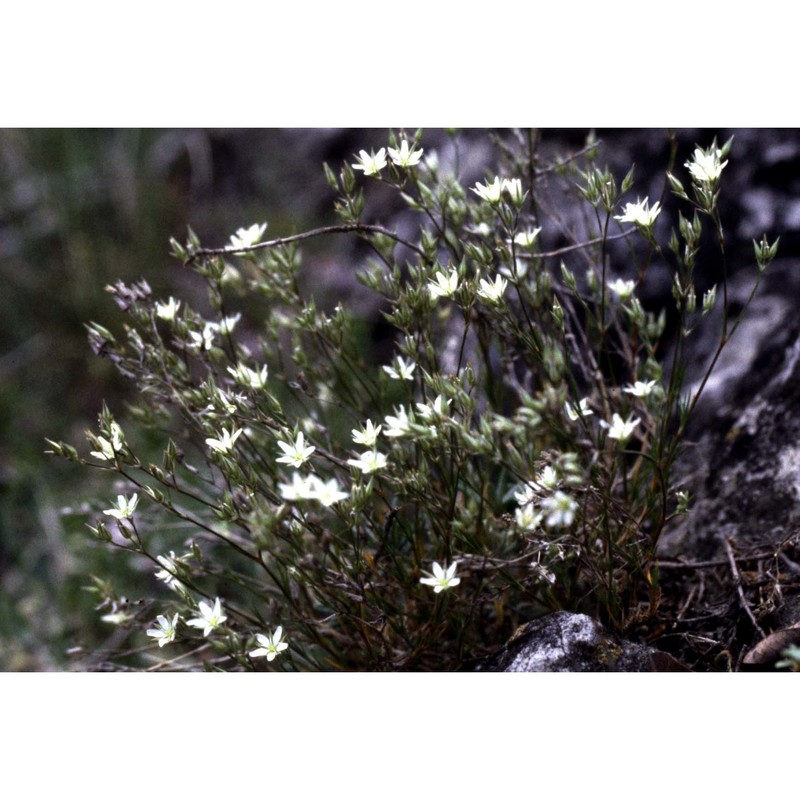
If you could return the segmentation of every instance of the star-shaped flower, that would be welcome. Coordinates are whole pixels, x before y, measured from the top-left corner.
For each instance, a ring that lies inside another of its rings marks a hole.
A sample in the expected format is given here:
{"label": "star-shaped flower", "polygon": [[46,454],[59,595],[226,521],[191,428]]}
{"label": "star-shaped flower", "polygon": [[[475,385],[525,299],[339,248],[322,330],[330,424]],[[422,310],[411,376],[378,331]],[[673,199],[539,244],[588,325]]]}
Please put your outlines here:
{"label": "star-shaped flower", "polygon": [[488,203],[495,204],[500,202],[501,196],[504,186],[499,177],[495,177],[493,182],[484,184],[478,183],[471,190]]}
{"label": "star-shaped flower", "polygon": [[637,397],[646,397],[650,395],[656,385],[656,381],[654,380],[643,382],[638,380],[631,386],[624,387],[622,391]]}
{"label": "star-shaped flower", "polygon": [[397,166],[408,168],[418,165],[423,153],[423,149],[415,150],[413,145],[409,146],[408,140],[403,139],[399,149],[388,147],[388,153],[393,163]]}
{"label": "star-shaped flower", "polygon": [[213,450],[220,453],[225,454],[232,452],[236,441],[243,431],[242,429],[233,430],[229,431],[223,428],[219,438],[207,438],[204,442]]}
{"label": "star-shaped flower", "polygon": [[434,593],[438,593],[458,585],[462,580],[455,576],[457,565],[457,561],[447,567],[446,563],[443,568],[438,562],[434,562],[432,566],[432,576],[420,578],[420,583],[434,587]]}
{"label": "star-shaped flower", "polygon": [[267,228],[267,222],[260,224],[254,224],[246,228],[239,228],[236,233],[230,237],[231,248],[236,250],[248,248],[260,242]]}
{"label": "star-shaped flower", "polygon": [[631,222],[642,228],[650,228],[654,223],[660,212],[660,203],[656,202],[651,209],[649,206],[649,199],[646,198],[642,201],[637,198],[637,203],[627,203],[622,215],[615,216],[616,219],[622,222]]}
{"label": "star-shaped flower", "polygon": [[282,626],[278,626],[272,635],[264,634],[256,634],[256,641],[260,646],[254,650],[249,652],[250,657],[266,657],[268,661],[272,661],[282,652],[288,648],[288,643],[281,641],[283,632]]}
{"label": "star-shaped flower", "polygon": [[355,429],[351,431],[353,440],[356,444],[360,444],[366,447],[374,447],[377,441],[377,438],[382,428],[381,424],[375,427],[371,420],[367,420],[364,428],[360,430]]}
{"label": "star-shaped flower", "polygon": [[157,616],[157,623],[158,627],[149,629],[146,632],[147,635],[154,638],[158,641],[159,647],[163,646],[174,641],[176,634],[176,627],[179,620],[179,616],[176,612],[172,620],[168,620],[165,616],[161,615]]}
{"label": "star-shaped flower", "polygon": [[446,274],[442,271],[437,272],[434,276],[434,280],[428,281],[428,286],[431,296],[435,299],[442,297],[451,297],[457,290],[459,285],[458,274],[456,268],[451,268],[449,274]]}
{"label": "star-shaped flower", "polygon": [[502,298],[503,294],[507,288],[508,282],[503,276],[497,275],[493,283],[490,282],[485,279],[480,279],[480,287],[477,291],[477,295],[492,304],[498,303]]}
{"label": "star-shaped flower", "polygon": [[692,177],[697,183],[704,184],[711,184],[717,181],[720,177],[722,171],[728,162],[727,161],[721,162],[721,150],[711,146],[707,151],[697,147],[694,152],[692,161],[685,162],[685,165],[688,169]]}
{"label": "star-shaped flower", "polygon": [[376,450],[370,450],[361,454],[358,459],[348,459],[347,463],[359,469],[362,473],[367,474],[373,473],[386,467],[388,462],[386,456]]}
{"label": "star-shaped flower", "polygon": [[289,444],[279,440],[277,443],[284,455],[276,459],[276,463],[285,463],[293,466],[298,467],[305,463],[310,456],[316,449],[314,446],[306,446],[303,434],[301,430],[298,434],[294,443]]}
{"label": "star-shaped flower", "polygon": [[601,421],[602,426],[608,428],[608,438],[624,442],[630,437],[634,429],[641,420],[638,418],[633,418],[629,417],[627,420],[623,420],[619,414],[614,413],[612,419],[612,424]]}
{"label": "star-shaped flower", "polygon": [[406,362],[404,358],[398,355],[395,360],[395,366],[383,366],[382,369],[392,378],[396,380],[405,380],[409,381],[413,380],[413,375],[416,365],[413,361]]}
{"label": "star-shaped flower", "polygon": [[204,601],[200,601],[199,606],[199,616],[193,619],[187,620],[187,624],[193,627],[199,628],[203,628],[203,636],[207,637],[211,632],[220,626],[228,617],[222,613],[221,601],[218,596],[215,600],[213,607]]}
{"label": "star-shaped flower", "polygon": [[378,175],[387,165],[385,148],[381,148],[377,153],[369,153],[365,150],[361,150],[358,157],[358,163],[352,165],[353,169],[363,171],[365,176]]}
{"label": "star-shaped flower", "polygon": [[138,504],[139,498],[138,494],[133,494],[129,499],[122,495],[117,495],[117,506],[111,509],[104,510],[103,513],[119,520],[128,519],[132,518]]}

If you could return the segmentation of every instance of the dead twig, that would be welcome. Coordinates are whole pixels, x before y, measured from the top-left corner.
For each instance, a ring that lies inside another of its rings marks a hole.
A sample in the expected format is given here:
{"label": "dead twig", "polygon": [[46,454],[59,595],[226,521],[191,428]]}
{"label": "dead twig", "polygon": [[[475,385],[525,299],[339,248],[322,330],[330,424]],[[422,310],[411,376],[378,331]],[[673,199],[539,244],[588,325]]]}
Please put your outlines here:
{"label": "dead twig", "polygon": [[753,613],[743,591],[741,574],[738,568],[730,540],[727,538],[723,540],[726,551],[734,582],[739,598],[742,607],[748,616],[755,628],[759,633],[762,639],[766,638],[766,634],[760,626]]}

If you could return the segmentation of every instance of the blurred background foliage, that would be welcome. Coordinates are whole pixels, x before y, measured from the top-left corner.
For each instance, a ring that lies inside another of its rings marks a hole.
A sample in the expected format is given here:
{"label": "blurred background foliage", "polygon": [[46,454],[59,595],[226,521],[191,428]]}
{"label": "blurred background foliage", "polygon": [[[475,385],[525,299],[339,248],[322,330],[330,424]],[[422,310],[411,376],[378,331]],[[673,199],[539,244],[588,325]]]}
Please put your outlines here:
{"label": "blurred background foliage", "polygon": [[0,129],[0,670],[64,670],[112,636],[114,627],[101,621],[92,593],[86,591],[91,575],[110,575],[136,597],[136,575],[104,548],[95,546],[81,514],[60,514],[63,508],[78,510],[89,497],[111,495],[107,480],[44,454],[47,437],[85,446],[84,430],[94,426],[103,401],[124,421],[124,395],[131,390],[106,361],[90,351],[84,326],[90,320],[119,331],[117,308],[104,289],[109,283],[146,278],[157,297],[180,296],[202,305],[199,283],[168,255],[170,236],[185,242],[187,224],[210,246],[224,245],[236,228],[268,220],[268,237],[279,236],[334,221],[330,191],[324,181],[322,162],[337,164],[358,148],[383,143],[385,131],[295,130],[194,130]]}

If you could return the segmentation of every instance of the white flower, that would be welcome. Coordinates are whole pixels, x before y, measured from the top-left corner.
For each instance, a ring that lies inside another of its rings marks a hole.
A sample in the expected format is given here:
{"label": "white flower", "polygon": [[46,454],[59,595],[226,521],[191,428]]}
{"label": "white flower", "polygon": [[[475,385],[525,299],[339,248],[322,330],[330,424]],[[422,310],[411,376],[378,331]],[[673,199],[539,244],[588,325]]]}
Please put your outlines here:
{"label": "white flower", "polygon": [[448,276],[442,271],[436,272],[435,279],[428,282],[428,286],[431,296],[435,299],[442,297],[450,297],[458,290],[458,274],[456,269],[452,268]]}
{"label": "white flower", "polygon": [[115,454],[121,450],[124,444],[124,436],[121,428],[116,422],[112,422],[110,426],[111,441],[101,436],[95,437],[97,443],[101,451],[91,451],[89,454],[101,460],[115,460]]}
{"label": "white flower", "polygon": [[428,405],[420,403],[416,404],[420,416],[427,421],[438,420],[444,420],[447,416],[448,409],[452,401],[449,399],[445,400],[444,396],[440,394],[436,398],[432,404]]}
{"label": "white flower", "polygon": [[635,282],[632,280],[615,279],[617,280],[608,283],[608,288],[612,291],[622,300],[626,299],[631,296],[635,288]]}
{"label": "white flower", "polygon": [[189,334],[192,341],[188,347],[204,351],[210,350],[213,346],[216,334],[219,329],[219,325],[215,323],[209,322],[204,325],[202,333],[190,331]]}
{"label": "white flower", "polygon": [[388,153],[393,163],[398,166],[406,168],[418,165],[423,153],[423,149],[415,150],[413,144],[410,148],[408,141],[403,139],[399,150],[391,147],[388,148]]}
{"label": "white flower", "polygon": [[231,334],[234,328],[242,316],[240,312],[230,317],[224,317],[218,327],[219,331],[224,334]]}
{"label": "white flower", "polygon": [[684,163],[688,169],[693,179],[698,183],[712,183],[719,179],[723,168],[727,165],[727,161],[721,163],[721,150],[712,147],[705,151],[698,147],[694,150],[693,161],[688,161]]}
{"label": "white flower", "polygon": [[514,204],[518,206],[521,205],[524,198],[522,183],[518,177],[513,179],[503,179],[502,183],[502,187],[508,194]]}
{"label": "white flower", "polygon": [[161,319],[168,321],[173,321],[180,306],[181,302],[175,300],[172,296],[167,303],[156,303],[156,315]]}
{"label": "white flower", "polygon": [[162,569],[155,573],[156,578],[163,581],[169,587],[177,591],[183,589],[183,586],[176,576],[178,572],[177,560],[174,551],[170,551],[169,557],[161,555],[157,556],[157,561],[162,565]]}
{"label": "white flower", "polygon": [[568,495],[561,491],[556,491],[552,496],[544,498],[540,504],[545,514],[545,524],[549,527],[564,526],[568,526],[573,522],[578,503]]}
{"label": "white flower", "polygon": [[176,627],[180,616],[176,613],[171,621],[161,614],[157,618],[157,622],[158,628],[151,628],[146,631],[147,635],[158,640],[159,648],[171,642],[175,639],[176,631]]}
{"label": "white flower", "polygon": [[256,634],[256,641],[261,646],[254,650],[249,652],[250,657],[266,657],[268,661],[272,661],[282,652],[288,648],[288,644],[282,641],[282,626],[278,626],[272,635],[262,634]]}
{"label": "white flower", "polygon": [[386,467],[388,462],[385,455],[375,450],[371,450],[361,454],[358,459],[348,459],[347,463],[359,469],[363,474],[370,474]]}
{"label": "white flower", "polygon": [[355,443],[363,445],[366,447],[375,447],[378,435],[381,431],[382,425],[375,427],[371,420],[367,420],[364,430],[351,430],[352,438]]}
{"label": "white flower", "polygon": [[200,601],[199,606],[199,616],[193,619],[187,620],[187,624],[193,627],[199,628],[203,628],[203,636],[207,637],[210,633],[222,624],[228,617],[222,613],[221,601],[218,596],[215,600],[213,608],[204,601]]}
{"label": "white flower", "polygon": [[455,576],[457,566],[457,562],[443,568],[438,562],[434,562],[432,566],[432,577],[420,578],[420,583],[434,587],[434,593],[439,593],[452,587],[456,586],[460,583],[461,579]]}
{"label": "white flower", "polygon": [[543,515],[541,511],[537,511],[533,503],[528,503],[515,511],[515,520],[518,527],[527,531],[534,531],[540,526]]}
{"label": "white flower", "polygon": [[508,281],[500,275],[497,275],[493,284],[484,279],[480,279],[480,287],[476,294],[490,303],[496,303],[500,301],[508,285]]}
{"label": "white flower", "polygon": [[230,237],[231,248],[236,250],[248,248],[260,242],[267,228],[267,222],[260,224],[254,224],[247,228],[239,228],[236,233]]}
{"label": "white flower", "polygon": [[129,499],[122,495],[117,495],[117,507],[103,511],[104,514],[111,516],[119,520],[132,518],[139,500],[139,494],[133,494]]}
{"label": "white flower", "polygon": [[655,380],[645,382],[637,381],[631,386],[624,387],[622,391],[637,397],[646,397],[651,394],[656,384]]}
{"label": "white flower", "polygon": [[354,170],[362,170],[365,176],[376,175],[387,165],[385,148],[381,148],[376,154],[368,154],[365,150],[361,150],[358,157],[359,163],[351,165]]}
{"label": "white flower", "polygon": [[384,436],[392,438],[405,436],[411,434],[410,422],[409,418],[404,407],[400,406],[396,411],[397,416],[387,415],[385,421],[387,427],[384,431]]}
{"label": "white flower", "polygon": [[101,617],[101,621],[116,625],[122,625],[132,620],[133,618],[128,612],[122,611],[112,611],[112,612]]}
{"label": "white flower", "polygon": [[479,183],[471,190],[484,200],[492,204],[498,204],[501,198],[502,191],[504,187],[499,177],[495,177],[494,182],[483,184]]}
{"label": "white flower", "polygon": [[588,405],[588,398],[582,398],[577,405],[575,405],[568,403],[565,404],[565,412],[571,421],[576,421],[581,417],[591,416],[594,413]]}
{"label": "white flower", "polygon": [[558,486],[559,482],[558,474],[552,466],[547,465],[537,477],[533,484],[537,489],[549,491],[554,489]]}
{"label": "white flower", "polygon": [[541,226],[536,228],[517,233],[514,238],[514,243],[523,247],[530,248],[536,241],[541,230]]}
{"label": "white flower", "polygon": [[232,451],[236,441],[243,431],[240,429],[229,431],[223,428],[219,438],[206,438],[205,442],[209,447],[218,452],[225,454]]}
{"label": "white flower", "polygon": [[525,506],[533,502],[536,498],[534,487],[529,482],[523,485],[521,489],[514,493],[514,496],[520,506]]}
{"label": "white flower", "polygon": [[623,442],[627,440],[641,420],[638,418],[633,419],[629,416],[628,420],[623,420],[619,414],[614,413],[612,419],[612,424],[601,421],[602,426],[608,428],[608,437]]}
{"label": "white flower", "polygon": [[268,368],[264,364],[259,373],[240,363],[235,368],[227,367],[228,371],[233,377],[235,381],[241,385],[246,386],[252,389],[261,389],[266,385],[268,373]]}
{"label": "white flower", "polygon": [[291,484],[280,483],[278,487],[281,497],[286,500],[292,501],[300,499],[313,499],[315,496],[315,489],[311,476],[302,477],[298,472],[294,472],[292,476],[292,480]]}
{"label": "white flower", "polygon": [[615,216],[616,219],[622,222],[631,222],[641,227],[648,228],[653,225],[660,212],[660,203],[656,202],[652,208],[649,208],[649,199],[646,197],[642,202],[637,198],[637,203],[627,203],[622,215]]}
{"label": "white flower", "polygon": [[413,380],[413,375],[416,365],[413,361],[406,362],[402,356],[396,356],[395,363],[396,368],[391,366],[383,366],[382,369],[392,378],[397,380],[401,379],[410,381]]}
{"label": "white flower", "polygon": [[332,478],[326,482],[316,476],[312,475],[308,479],[309,490],[307,498],[316,500],[324,506],[329,507],[349,497],[348,493],[341,490],[336,478]]}
{"label": "white flower", "polygon": [[302,430],[298,434],[294,443],[288,444],[282,441],[277,442],[279,448],[283,451],[284,455],[276,459],[276,463],[285,463],[293,466],[298,467],[305,463],[310,456],[316,449],[314,446],[306,446]]}

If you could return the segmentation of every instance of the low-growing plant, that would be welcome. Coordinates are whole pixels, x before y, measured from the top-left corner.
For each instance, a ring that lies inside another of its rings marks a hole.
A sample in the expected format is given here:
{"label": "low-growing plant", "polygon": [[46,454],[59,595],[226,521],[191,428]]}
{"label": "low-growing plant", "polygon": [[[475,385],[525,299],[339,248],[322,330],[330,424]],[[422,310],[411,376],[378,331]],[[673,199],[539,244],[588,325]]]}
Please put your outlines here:
{"label": "low-growing plant", "polygon": [[[198,311],[181,298],[155,298],[145,281],[108,287],[127,319],[121,337],[94,323],[88,327],[92,346],[131,380],[137,394],[124,425],[104,407],[88,455],[63,442],[49,442],[53,453],[109,473],[111,496],[98,503],[89,527],[99,542],[129,555],[145,568],[142,600],[126,602],[106,579],[94,578],[103,619],[128,632],[126,648],[102,654],[102,664],[152,668],[424,670],[460,669],[504,643],[520,624],[558,608],[586,612],[621,632],[647,624],[659,606],[656,546],[670,520],[688,509],[689,493],[677,484],[674,470],[690,416],[720,353],[742,319],[728,314],[727,281],[697,297],[694,276],[705,229],[715,235],[724,265],[725,245],[717,201],[731,143],[694,149],[683,179],[677,176],[674,139],[660,199],[628,200],[634,185],[633,168],[621,180],[596,164],[599,144],[545,160],[536,133],[496,137],[498,173],[465,188],[457,172],[458,159],[436,158],[418,134],[389,134],[388,145],[325,173],[341,223],[268,241],[265,223],[240,229],[223,248],[206,248],[191,231],[185,245],[172,240],[173,253],[208,286],[208,310]],[[357,279],[380,297],[382,317],[391,325],[393,356],[373,364],[367,340],[377,328],[352,309],[301,288],[303,241],[343,235],[363,239],[373,254]],[[720,295],[723,308],[718,346],[705,378],[691,394],[684,389],[685,344],[699,320],[711,311]],[[647,311],[639,298],[651,265],[658,261],[673,273],[674,341],[668,361],[662,359],[667,310]],[[565,187],[584,223],[582,238],[553,250],[542,245],[568,226],[545,199],[556,184]],[[405,207],[402,226],[362,221],[375,184],[396,193]],[[754,247],[760,276],[778,249],[764,239]],[[679,208],[665,248],[660,242],[666,201]],[[162,454],[157,464],[144,455],[155,442]],[[628,242],[627,256],[611,245]]]}

